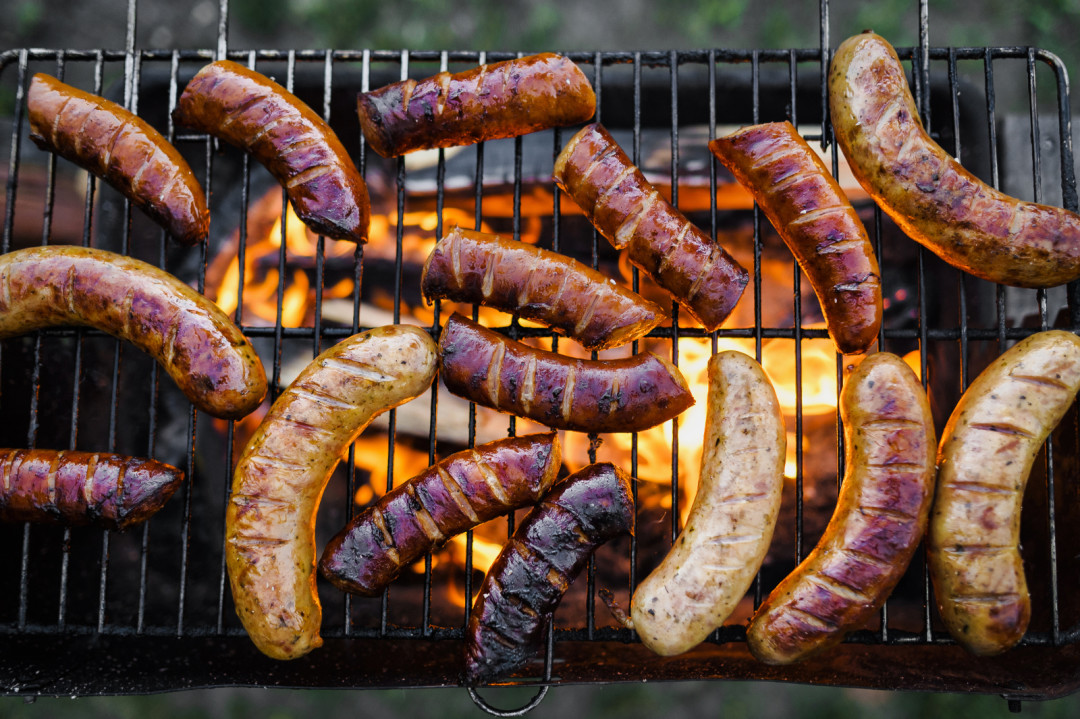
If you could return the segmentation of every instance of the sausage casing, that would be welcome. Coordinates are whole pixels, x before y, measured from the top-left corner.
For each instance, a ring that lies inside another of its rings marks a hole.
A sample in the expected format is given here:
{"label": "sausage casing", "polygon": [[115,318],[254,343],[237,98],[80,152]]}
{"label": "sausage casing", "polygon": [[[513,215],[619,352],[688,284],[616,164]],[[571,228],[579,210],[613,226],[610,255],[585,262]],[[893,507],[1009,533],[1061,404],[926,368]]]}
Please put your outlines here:
{"label": "sausage casing", "polygon": [[666,314],[660,307],[587,266],[569,257],[496,235],[455,228],[435,246],[424,267],[422,289],[428,299],[447,299],[458,302],[480,303],[543,323],[576,340],[588,349],[599,350],[615,347],[642,337],[663,320]]}
{"label": "sausage casing", "polygon": [[907,568],[925,530],[934,489],[936,440],[929,402],[915,374],[899,357],[879,351],[866,357],[847,380],[841,394],[840,412],[844,425],[846,470],[834,514],[818,544],[807,558],[775,588],[752,618],[747,632],[748,646],[756,658],[772,665],[797,662],[840,642],[847,632],[861,627],[879,610]]}
{"label": "sausage casing", "polygon": [[0,520],[58,523],[68,526],[94,525],[112,530],[121,530],[146,520],[160,509],[174,493],[183,480],[183,472],[171,466],[154,460],[134,458],[115,454],[35,449],[0,449]]}
{"label": "sausage casing", "polygon": [[644,353],[623,359],[603,360],[576,359],[537,349],[512,340],[455,313],[447,321],[439,342],[441,376],[448,390],[478,404],[500,411],[531,419],[553,428],[585,432],[637,432],[670,420],[695,402],[679,370],[658,355]]}
{"label": "sausage casing", "polygon": [[727,351],[715,355],[708,364],[709,395],[698,489],[684,529],[661,564],[637,587],[632,600],[632,622],[643,644],[660,655],[671,656],[690,650],[723,624],[745,594],[766,556],[780,508],[786,450],[785,422],[774,389],[758,362],[741,352]]}
{"label": "sausage casing", "polygon": [[568,142],[555,162],[554,180],[581,208],[596,228],[617,249],[627,249],[629,259],[683,306],[709,331],[715,331],[733,310],[749,279],[748,273],[716,242],[694,225],[653,187],[633,164],[604,127],[596,123],[585,127]]}
{"label": "sausage casing", "polygon": [[376,596],[407,566],[452,537],[513,510],[536,503],[555,481],[561,464],[561,448],[555,433],[506,438],[453,454],[392,490],[358,515],[326,545],[320,563],[320,573],[340,589],[367,596]]}
{"label": "sausage casing", "polygon": [[130,257],[83,247],[51,246],[18,250],[0,256],[0,338],[15,336],[42,328],[63,325],[88,325],[130,342],[156,359],[195,406],[215,417],[240,418],[255,410],[267,392],[265,371],[253,347],[239,329],[215,304],[164,270]]}
{"label": "sausage casing", "polygon": [[359,242],[366,241],[370,216],[370,204],[366,185],[339,139],[326,122],[309,107],[281,86],[264,76],[232,61],[220,60],[204,67],[192,78],[179,99],[173,115],[179,124],[211,134],[245,150],[261,162],[284,187],[298,217],[313,231],[331,238]]}
{"label": "sausage casing", "polygon": [[363,134],[373,149],[384,157],[393,157],[419,150],[466,145],[488,140],[517,136],[553,127],[585,122],[595,114],[595,95],[589,81],[578,67],[566,57],[550,52],[477,67],[457,74],[443,72],[420,81],[408,79],[358,96],[357,108]]}
{"label": "sausage casing", "polygon": [[1034,460],[1050,432],[1059,423],[1080,388],[1080,338],[1065,331],[1045,331],[1019,342],[982,372],[963,395],[943,431],[938,454],[939,473],[936,496],[931,515],[928,546],[930,571],[939,611],[952,637],[975,655],[994,655],[1009,649],[1024,636],[1032,610],[1019,547],[1022,498]]}
{"label": "sausage casing", "polygon": [[635,516],[630,476],[608,462],[588,466],[556,485],[522,521],[487,573],[476,597],[466,629],[465,680],[468,684],[485,683],[518,669],[539,651],[545,631],[565,592],[598,546],[619,535],[633,533]]}
{"label": "sausage casing", "polygon": [[879,266],[865,229],[857,214],[820,158],[801,137],[791,123],[786,121],[746,127],[709,143],[710,150],[750,192],[792,252],[815,290],[830,334],[839,351],[846,354],[866,351],[876,338],[881,325],[883,309]]}
{"label": "sausage casing", "polygon": [[966,170],[925,133],[898,57],[888,41],[868,31],[844,41],[836,51],[829,73],[830,109],[837,142],[842,149],[857,180],[906,234],[952,265],[982,279],[1013,286],[1038,288],[1053,287],[1080,277],[1080,216],[1059,208],[1020,201],[990,187]]}
{"label": "sausage casing", "polygon": [[39,148],[56,153],[109,183],[163,227],[180,243],[192,245],[206,239],[209,227],[209,214],[204,193],[188,164],[177,150],[156,130],[142,119],[113,102],[77,89],[40,72],[33,77],[27,96],[30,137]]}
{"label": "sausage casing", "polygon": [[436,369],[436,345],[424,331],[410,326],[388,326],[360,333],[330,348],[313,360],[276,401],[244,449],[236,467],[226,517],[226,562],[236,611],[254,644],[268,656],[278,659],[298,658],[320,645],[321,608],[316,589],[314,522],[317,509],[327,482],[345,450],[375,416],[418,396],[430,386]]}

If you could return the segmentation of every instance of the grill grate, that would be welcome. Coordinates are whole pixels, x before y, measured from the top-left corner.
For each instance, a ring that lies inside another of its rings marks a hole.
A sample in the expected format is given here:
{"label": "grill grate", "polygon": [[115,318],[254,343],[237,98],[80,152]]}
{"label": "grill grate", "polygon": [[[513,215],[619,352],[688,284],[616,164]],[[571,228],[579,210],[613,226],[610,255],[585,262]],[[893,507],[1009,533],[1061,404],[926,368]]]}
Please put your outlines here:
{"label": "grill grate", "polygon": [[[395,587],[385,592],[376,611],[348,596],[324,616],[325,647],[306,659],[283,666],[257,656],[232,612],[223,555],[204,558],[193,525],[212,522],[220,554],[236,426],[229,421],[219,456],[200,456],[199,436],[213,423],[189,408],[179,425],[163,420],[164,387],[152,362],[137,388],[125,387],[129,362],[122,343],[90,330],[58,329],[3,345],[4,375],[16,371],[19,352],[30,352],[26,404],[5,397],[5,413],[27,413],[25,443],[33,448],[51,417],[42,405],[43,377],[54,342],[72,344],[69,446],[83,448],[86,430],[79,417],[107,402],[104,450],[117,450],[124,423],[146,421],[146,438],[138,453],[158,455],[170,429],[180,426],[187,479],[168,537],[155,519],[129,537],[67,529],[46,536],[28,525],[4,530],[9,541],[20,542],[19,559],[6,565],[0,600],[0,686],[6,691],[52,694],[133,692],[227,684],[299,686],[430,686],[456,683],[456,657],[472,594],[473,536],[467,538],[463,589],[466,607],[458,624],[446,627],[432,622],[432,557],[425,559],[420,622],[408,626],[392,619]],[[1065,510],[1054,477],[1077,462],[1077,421],[1047,448],[1045,459],[1045,545],[1047,629],[1030,632],[1006,661],[968,659],[934,623],[926,566],[914,564],[922,627],[914,630],[890,620],[891,601],[882,611],[879,630],[857,632],[828,659],[782,670],[753,663],[745,649],[745,628],[731,624],[717,631],[708,644],[685,657],[665,660],[647,654],[629,630],[596,624],[597,561],[587,567],[584,624],[549,631],[539,684],[697,678],[755,678],[864,686],[1003,693],[1015,699],[1059,696],[1080,686],[1080,624],[1063,615],[1062,599],[1071,589],[1059,585],[1059,530]],[[481,63],[519,57],[524,53],[273,50],[227,51],[227,2],[222,0],[217,51],[135,50],[135,0],[130,1],[125,51],[14,49],[0,55],[0,81],[13,85],[15,97],[8,161],[2,251],[13,249],[23,170],[26,86],[36,69],[62,76],[72,66],[93,69],[93,92],[101,94],[114,66],[123,62],[123,102],[138,113],[143,68],[167,68],[168,108],[175,106],[182,75],[222,55],[260,70],[284,66],[283,84],[292,91],[299,67],[322,70],[322,116],[336,126],[345,119],[331,115],[332,92],[359,71],[360,83],[346,90],[369,90],[375,73],[424,76],[458,63]],[[590,73],[597,96],[597,120],[631,122],[633,162],[641,164],[646,118],[645,81],[666,75],[670,100],[671,196],[679,204],[680,110],[690,93],[681,73],[706,73],[708,139],[717,134],[718,68],[749,74],[751,104],[736,117],[742,123],[821,116],[820,131],[806,138],[831,146],[825,82],[827,64],[820,49],[568,53]],[[930,48],[926,0],[919,3],[920,46],[897,50],[913,64],[913,89],[927,125],[953,142],[951,151],[959,157],[962,137],[960,64],[982,68],[984,83],[989,180],[1000,186],[995,68],[1020,66],[1027,80],[1033,197],[1042,200],[1043,137],[1037,69],[1044,65],[1053,74],[1062,206],[1077,211],[1067,73],[1057,56],[1029,47]],[[995,343],[999,353],[1015,340],[1054,325],[1080,331],[1080,282],[1068,286],[1066,301],[1037,290],[1037,326],[1009,326],[1010,291],[993,288],[991,323],[969,323],[969,298],[982,282],[957,272],[955,289],[938,285],[932,266],[938,261],[918,247],[913,321],[903,326],[886,321],[878,339],[882,350],[918,345],[922,377],[928,378],[931,347],[956,347],[961,388],[972,380],[973,343]],[[284,328],[282,318],[287,256],[284,223],[277,263],[277,318],[273,326],[259,326],[244,314],[245,262],[252,179],[247,155],[242,155],[237,214],[212,223],[238,223],[239,283],[235,320],[263,349],[275,392],[280,392],[286,346],[308,343],[313,357],[329,344],[359,331],[364,246],[353,252],[352,327],[325,326],[322,319],[326,242],[319,237],[315,263],[315,318],[312,327]],[[769,339],[793,340],[795,383],[795,563],[805,557],[803,340],[828,337],[823,329],[803,327],[800,274],[793,273],[794,326],[769,326],[763,318],[762,221],[753,209],[753,289],[741,301],[753,303],[753,326],[725,328],[711,334],[679,324],[678,306],[672,306],[673,323],[649,336],[667,342],[678,365],[680,342],[732,338],[752,341],[758,361]],[[396,207],[393,320],[401,320],[406,209],[411,198],[405,159],[397,159],[391,191]],[[73,545],[97,541],[96,611],[72,616],[73,563],[85,556]],[[187,265],[173,257],[162,231],[151,248],[141,247],[157,264],[206,289],[207,246],[186,251]],[[219,154],[212,138],[182,133],[168,119],[167,136],[190,156],[201,154],[206,194],[226,191],[214,183]],[[632,117],[601,118],[608,72],[631,71]],[[171,612],[162,612],[155,581],[157,557],[174,550],[180,555]],[[512,236],[522,237],[523,139],[513,140]],[[678,534],[680,494],[678,425],[671,422],[670,540]],[[82,243],[88,246],[101,222],[101,190],[90,176],[85,189]],[[57,180],[56,159],[47,157],[41,244],[52,242]],[[931,65],[947,72],[948,123],[931,123]],[[446,151],[438,151],[434,236],[443,236],[446,201]],[[485,145],[476,147],[474,227],[485,219]],[[60,542],[56,572],[45,579],[35,568],[37,544]],[[565,241],[561,192],[552,187],[552,246],[557,252]],[[820,106],[800,105],[800,65],[804,79],[819,70]],[[426,450],[430,462],[436,460],[439,395],[432,392]],[[387,433],[387,490],[395,483],[396,413],[391,411]],[[113,586],[111,564],[137,565],[138,589]],[[717,165],[710,162],[708,226],[718,233]],[[349,456],[342,515],[349,519],[357,480],[353,447]],[[879,258],[887,257],[883,216],[875,207],[870,229]],[[131,209],[124,200],[119,251],[133,254]],[[956,322],[933,323],[929,309],[956,297]],[[43,621],[36,607],[42,590],[55,591],[56,621]],[[85,355],[90,344],[107,346],[112,368],[97,368]],[[628,542],[630,593],[640,577],[638,540]],[[829,2],[820,0],[820,48],[829,46]],[[787,74],[786,88],[763,89],[763,68]],[[505,330],[513,337],[552,335],[512,323]],[[106,389],[83,390],[83,377],[100,371]],[[755,607],[772,585],[759,574],[753,588]],[[551,158],[560,152],[569,130],[553,130]],[[631,438],[630,472],[639,476],[637,435]],[[365,176],[371,164],[362,140],[355,158]],[[469,446],[477,437],[477,408],[469,406]],[[840,426],[836,427],[836,458],[842,476],[844,459]],[[212,517],[195,514],[210,495],[218,512]],[[602,250],[593,230],[590,252],[596,267]],[[842,357],[835,358],[837,387],[843,384]],[[431,331],[436,335],[442,318],[436,303]],[[149,405],[127,406],[131,391]],[[134,591],[134,609],[116,598]],[[63,672],[50,666],[60,657],[70,662]],[[507,419],[508,434],[518,431],[514,418]]]}

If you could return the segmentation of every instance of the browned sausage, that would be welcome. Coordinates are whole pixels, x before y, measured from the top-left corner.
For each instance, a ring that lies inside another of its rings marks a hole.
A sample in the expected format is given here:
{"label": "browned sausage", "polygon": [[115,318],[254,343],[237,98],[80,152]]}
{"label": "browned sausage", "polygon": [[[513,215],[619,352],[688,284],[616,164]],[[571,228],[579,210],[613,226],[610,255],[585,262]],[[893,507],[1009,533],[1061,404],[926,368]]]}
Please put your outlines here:
{"label": "browned sausage", "polygon": [[115,454],[35,449],[31,450],[1,449],[0,454],[0,520],[59,523],[70,526],[93,525],[119,531],[148,519],[166,503],[183,481],[183,473],[174,467],[154,460],[134,458]]}
{"label": "browned sausage", "polygon": [[45,74],[36,74],[32,80],[27,97],[30,137],[40,149],[56,153],[109,183],[169,232],[179,242],[192,245],[206,239],[209,227],[209,214],[204,193],[188,164],[177,150],[156,130],[142,119],[109,100],[79,90]]}
{"label": "browned sausage", "polygon": [[694,225],[664,198],[632,163],[605,128],[597,123],[586,126],[569,141],[556,160],[553,178],[581,208],[596,228],[617,249],[627,248],[629,259],[690,312],[708,331],[715,331],[733,310],[749,279],[748,273],[716,242]]}
{"label": "browned sausage", "polygon": [[906,570],[926,528],[935,482],[935,431],[928,401],[916,375],[899,357],[881,351],[865,358],[843,386],[840,410],[845,430],[846,468],[835,512],[815,550],[771,593],[752,618],[747,632],[748,646],[756,658],[772,665],[797,662],[840,642],[848,631],[860,628],[878,611]]}
{"label": "browned sausage", "polygon": [[453,75],[443,72],[420,81],[408,79],[358,96],[357,108],[363,134],[373,149],[384,157],[393,157],[419,150],[466,145],[488,140],[517,136],[553,127],[585,122],[595,114],[595,95],[587,78],[573,62],[561,55],[544,53],[479,67]]}
{"label": "browned sausage", "polygon": [[262,75],[234,62],[221,60],[207,66],[194,76],[180,97],[173,115],[177,123],[214,135],[249,152],[264,165],[285,188],[297,216],[314,232],[336,239],[364,242],[367,237],[370,209],[366,185],[337,136],[321,117],[283,87]]}
{"label": "browned sausage", "polygon": [[878,336],[883,312],[879,265],[863,224],[820,158],[799,135],[792,124],[786,121],[747,127],[709,143],[712,152],[750,192],[792,252],[815,290],[831,337],[840,353],[864,353]]}
{"label": "browned sausage", "polygon": [[695,402],[679,370],[659,356],[648,353],[612,360],[582,360],[540,350],[511,340],[456,313],[447,322],[439,342],[441,378],[450,391],[480,405],[530,419],[553,428],[587,432],[637,432],[672,419]]}
{"label": "browned sausage", "polygon": [[589,267],[569,257],[496,235],[455,228],[434,247],[426,262],[422,279],[422,290],[427,299],[447,299],[458,302],[480,303],[545,324],[576,340],[588,349],[599,350],[615,347],[642,337],[665,318],[663,309]]}
{"label": "browned sausage", "polygon": [[83,247],[53,246],[23,249],[0,256],[0,339],[19,335],[41,328],[66,325],[90,326],[130,342],[156,359],[196,407],[218,418],[238,418],[246,416],[260,404],[268,389],[264,369],[253,347],[235,324],[212,302],[164,270],[130,257]]}
{"label": "browned sausage", "polygon": [[908,235],[957,268],[984,279],[1013,286],[1039,288],[1052,287],[1080,278],[1080,216],[1059,208],[1020,201],[990,187],[971,174],[929,137],[922,125],[898,57],[887,40],[868,32],[847,39],[836,51],[829,73],[830,107],[837,143],[842,149],[856,178],[881,207]]}
{"label": "browned sausage", "polygon": [[377,596],[407,566],[452,537],[513,510],[536,503],[555,481],[561,464],[561,449],[556,433],[507,438],[453,454],[389,492],[357,516],[326,545],[320,563],[320,573],[340,589],[367,596]]}

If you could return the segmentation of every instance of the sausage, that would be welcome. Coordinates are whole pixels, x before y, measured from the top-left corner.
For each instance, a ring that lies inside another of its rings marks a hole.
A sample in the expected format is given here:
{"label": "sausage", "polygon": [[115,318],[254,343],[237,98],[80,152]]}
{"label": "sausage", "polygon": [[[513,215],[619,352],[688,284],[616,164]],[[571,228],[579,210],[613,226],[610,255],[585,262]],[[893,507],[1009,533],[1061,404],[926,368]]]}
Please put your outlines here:
{"label": "sausage", "polygon": [[928,544],[929,566],[939,611],[951,636],[975,655],[996,655],[1010,648],[1024,636],[1032,610],[1019,547],[1022,498],[1035,457],[1080,390],[1080,339],[1066,331],[1044,331],[1019,342],[983,371],[965,392],[944,428],[938,452],[939,470],[937,492],[931,515]]}
{"label": "sausage", "polygon": [[821,539],[809,556],[773,590],[752,618],[747,633],[749,649],[757,659],[773,665],[800,661],[840,642],[846,633],[864,625],[880,609],[908,566],[926,528],[935,480],[935,432],[928,400],[914,372],[896,355],[881,352],[870,354],[854,371],[842,389],[840,411],[844,426],[846,469],[835,512]]}
{"label": "sausage", "polygon": [[268,389],[264,369],[253,347],[235,324],[212,302],[164,270],[130,257],[84,247],[52,246],[18,250],[0,256],[0,339],[15,336],[42,328],[63,325],[90,326],[130,342],[155,358],[197,408],[219,418],[236,419],[246,416],[260,404]]}
{"label": "sausage", "polygon": [[750,192],[794,255],[816,293],[831,337],[838,350],[844,354],[865,352],[876,339],[881,325],[883,308],[879,265],[862,222],[821,159],[800,136],[792,124],[786,121],[746,127],[709,143],[710,150]]}
{"label": "sausage", "polygon": [[206,240],[209,228],[209,214],[204,193],[188,164],[177,150],[156,130],[142,119],[107,99],[81,91],[50,76],[38,73],[32,79],[27,97],[31,139],[39,148],[57,154],[109,183],[141,209],[178,241],[189,246]]}
{"label": "sausage", "polygon": [[428,299],[447,299],[458,302],[483,304],[545,324],[574,339],[587,349],[600,350],[618,346],[642,337],[666,317],[663,309],[589,267],[569,257],[496,235],[455,228],[435,246],[424,267],[421,290]]}
{"label": "sausage", "polygon": [[627,248],[629,260],[651,278],[710,332],[718,329],[736,305],[749,279],[748,273],[716,242],[694,225],[662,196],[633,164],[604,127],[597,123],[585,127],[568,142],[555,162],[554,180],[578,204],[595,227],[617,249]]}
{"label": "sausage", "polygon": [[262,652],[275,659],[294,659],[321,645],[321,608],[316,590],[314,522],[322,493],[343,453],[376,415],[417,397],[431,385],[436,368],[436,346],[426,332],[414,327],[397,325],[368,330],[335,345],[316,357],[278,398],[246,446],[236,466],[226,516],[226,564],[236,611],[251,639]]}
{"label": "sausage", "polygon": [[394,157],[419,150],[467,145],[487,140],[512,137],[554,127],[586,122],[595,114],[596,97],[589,82],[578,66],[565,57],[550,52],[478,67],[454,75],[444,71],[420,81],[409,79],[358,95],[357,108],[363,135],[374,150],[384,157]]}
{"label": "sausage", "polygon": [[283,185],[298,217],[314,232],[335,239],[365,242],[371,214],[367,186],[335,133],[319,115],[280,85],[266,77],[232,61],[220,60],[201,69],[186,86],[172,115],[177,123],[215,136],[247,151],[265,166],[279,183]]}
{"label": "sausage", "polygon": [[453,454],[392,490],[358,515],[326,545],[320,563],[320,574],[340,589],[366,596],[377,596],[407,566],[452,537],[513,510],[536,503],[555,481],[561,464],[561,449],[556,432],[507,438]]}
{"label": "sausage", "polygon": [[637,432],[672,419],[695,402],[685,380],[676,367],[656,354],[644,353],[623,359],[605,360],[587,360],[571,358],[537,349],[513,340],[454,313],[445,324],[439,344],[441,377],[448,390],[475,403],[503,412],[530,419],[553,428],[585,432]]}
{"label": "sausage", "polygon": [[684,529],[661,564],[635,589],[630,616],[643,644],[656,653],[667,657],[689,651],[722,624],[746,593],[766,555],[780,509],[786,448],[785,423],[773,386],[756,360],[738,351],[725,351],[714,356],[708,364],[709,390],[699,485]]}
{"label": "sausage", "polygon": [[545,631],[564,594],[598,546],[615,537],[633,532],[635,515],[630,476],[610,463],[588,465],[558,485],[524,518],[487,573],[476,597],[466,628],[465,683],[472,685],[485,683],[518,669],[539,652]]}
{"label": "sausage", "polygon": [[121,530],[146,520],[160,509],[172,496],[183,480],[183,472],[169,465],[150,459],[134,458],[116,454],[39,449],[0,449],[0,520],[58,523],[68,526],[92,525],[112,530]]}
{"label": "sausage", "polygon": [[992,188],[971,174],[929,137],[921,123],[901,65],[893,48],[882,38],[869,32],[848,39],[837,49],[829,72],[829,92],[832,122],[837,139],[858,181],[905,233],[955,267],[986,280],[1019,287],[1047,288],[1080,278],[1080,216],[1062,209],[1018,200]]}

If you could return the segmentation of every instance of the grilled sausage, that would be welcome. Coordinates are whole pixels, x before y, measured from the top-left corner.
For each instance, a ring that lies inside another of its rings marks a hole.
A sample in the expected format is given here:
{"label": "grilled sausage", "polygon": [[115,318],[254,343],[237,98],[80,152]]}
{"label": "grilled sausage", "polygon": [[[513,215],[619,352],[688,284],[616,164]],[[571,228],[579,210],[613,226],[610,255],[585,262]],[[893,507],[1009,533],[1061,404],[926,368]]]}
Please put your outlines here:
{"label": "grilled sausage", "polygon": [[837,141],[859,182],[906,234],[952,265],[982,279],[1019,287],[1043,288],[1059,285],[1080,277],[1080,216],[1059,208],[1020,201],[990,187],[971,174],[929,137],[922,125],[898,57],[887,41],[868,31],[848,39],[837,49],[828,75],[831,115]]}
{"label": "grilled sausage", "polygon": [[1080,390],[1080,340],[1069,331],[1045,331],[1019,342],[982,372],[963,395],[944,429],[938,453],[938,486],[930,522],[928,547],[930,572],[941,617],[954,639],[975,655],[996,655],[1015,645],[1025,633],[1032,612],[1019,547],[1019,535],[1022,498],[1035,457]]}
{"label": "grilled sausage", "polygon": [[545,324],[574,339],[588,349],[601,350],[627,343],[643,336],[664,319],[665,313],[660,307],[587,266],[569,257],[496,235],[455,228],[435,246],[424,267],[421,290],[428,299],[447,299],[458,302],[480,303]]}
{"label": "grilled sausage", "polygon": [[316,590],[314,522],[322,493],[342,454],[376,415],[417,397],[431,385],[436,368],[436,348],[430,337],[418,328],[398,325],[373,329],[354,336],[326,350],[310,363],[274,404],[246,446],[236,466],[226,518],[226,562],[236,610],[251,639],[262,652],[275,659],[294,659],[320,646],[321,607]]}
{"label": "grilled sausage", "polygon": [[206,239],[209,227],[209,214],[204,193],[188,164],[177,150],[156,130],[142,119],[109,100],[79,90],[45,74],[36,74],[32,79],[27,97],[30,137],[39,148],[55,153],[108,182],[165,229],[179,242],[192,246]]}
{"label": "grilled sausage", "polygon": [[627,248],[629,261],[641,269],[709,331],[715,331],[733,310],[749,279],[748,272],[717,243],[690,222],[655,189],[632,163],[605,128],[597,123],[586,126],[569,141],[555,162],[554,180],[579,205],[595,227],[617,249]]}
{"label": "grilled sausage", "polygon": [[35,449],[0,449],[0,520],[58,523],[68,526],[94,525],[112,530],[121,530],[148,519],[166,503],[183,481],[183,472],[165,463],[113,454]]}
{"label": "grilled sausage", "polygon": [[774,389],[758,362],[741,352],[727,351],[715,355],[708,364],[709,392],[699,486],[685,527],[663,562],[637,587],[632,600],[632,623],[644,645],[664,657],[684,653],[704,640],[710,632],[722,625],[745,594],[767,553],[780,507],[786,451],[786,437],[784,421]]}
{"label": "grilled sausage", "polygon": [[473,402],[500,411],[531,419],[553,428],[585,432],[637,432],[670,420],[695,402],[679,370],[658,355],[644,353],[623,359],[605,360],[582,360],[540,350],[511,340],[456,313],[446,323],[439,342],[441,376],[448,390]]}
{"label": "grilled sausage", "polygon": [[466,629],[465,682],[471,685],[489,682],[522,666],[539,651],[545,631],[564,594],[598,546],[619,535],[633,533],[635,514],[630,477],[609,462],[588,466],[567,478],[544,497],[539,505],[526,516],[487,573],[476,597]]}
{"label": "grilled sausage", "polygon": [[772,665],[797,662],[840,642],[846,633],[864,625],[880,608],[906,570],[926,528],[934,486],[936,441],[928,400],[916,376],[898,356],[879,352],[866,357],[843,386],[840,410],[844,425],[847,467],[834,514],[817,546],[808,557],[774,589],[752,618],[747,633],[748,645],[755,658]]}
{"label": "grilled sausage", "polygon": [[233,419],[246,416],[260,404],[268,389],[262,364],[247,338],[215,304],[163,270],[130,257],[82,247],[52,246],[19,250],[0,256],[0,338],[12,337],[41,328],[63,325],[86,325],[127,340],[156,359],[196,407],[216,417]]}
{"label": "grilled sausage", "polygon": [[363,134],[373,149],[384,157],[394,157],[418,150],[467,145],[482,141],[516,136],[554,127],[585,122],[595,114],[595,95],[587,78],[571,60],[557,54],[544,53],[479,67],[455,74],[444,72],[420,81],[408,79],[358,96],[357,108]]}
{"label": "grilled sausage", "polygon": [[320,563],[320,573],[338,588],[366,596],[377,596],[407,566],[452,537],[513,510],[536,503],[555,481],[561,464],[561,449],[556,433],[507,438],[453,454],[389,492],[357,516],[326,545]]}
{"label": "grilled sausage", "polygon": [[174,120],[180,124],[211,134],[245,150],[259,160],[284,187],[298,217],[313,231],[331,238],[359,242],[366,241],[370,214],[369,198],[365,182],[356,169],[339,139],[323,119],[283,87],[266,77],[232,61],[221,60],[204,67],[186,86],[173,113]]}
{"label": "grilled sausage", "polygon": [[819,156],[811,149],[789,121],[747,127],[709,143],[710,150],[750,192],[794,255],[817,295],[831,337],[839,351],[845,354],[865,352],[875,340],[881,325],[883,309],[879,265],[862,222]]}

